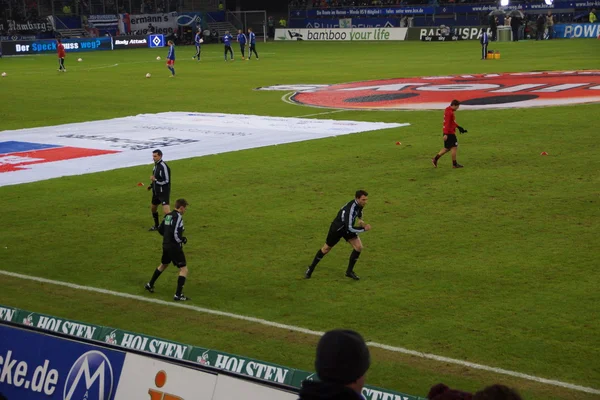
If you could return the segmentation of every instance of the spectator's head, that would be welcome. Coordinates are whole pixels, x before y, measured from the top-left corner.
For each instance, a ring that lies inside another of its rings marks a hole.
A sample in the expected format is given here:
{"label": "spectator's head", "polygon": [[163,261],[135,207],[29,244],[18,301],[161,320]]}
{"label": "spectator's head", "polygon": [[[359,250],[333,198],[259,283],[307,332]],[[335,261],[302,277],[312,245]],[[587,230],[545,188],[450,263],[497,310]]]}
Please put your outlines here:
{"label": "spectator's head", "polygon": [[482,390],[478,392],[474,395],[473,400],[523,400],[520,396],[515,390],[503,385],[495,384],[496,385],[489,386]]}
{"label": "spectator's head", "polygon": [[348,386],[357,392],[360,393],[364,385],[365,375],[370,365],[370,354],[365,342],[361,335],[354,331],[337,329],[327,332],[322,336],[318,344],[316,352],[315,368],[318,376],[321,381],[341,384]]}
{"label": "spectator's head", "polygon": [[431,387],[426,399],[433,400],[472,400],[474,396],[470,393],[452,389],[444,384],[440,383]]}

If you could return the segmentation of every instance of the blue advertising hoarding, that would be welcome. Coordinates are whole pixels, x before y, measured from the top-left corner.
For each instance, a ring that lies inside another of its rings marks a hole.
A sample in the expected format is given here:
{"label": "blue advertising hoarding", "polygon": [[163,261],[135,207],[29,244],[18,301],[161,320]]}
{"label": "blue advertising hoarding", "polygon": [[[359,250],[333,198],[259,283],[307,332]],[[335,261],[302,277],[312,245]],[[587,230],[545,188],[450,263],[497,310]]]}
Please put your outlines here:
{"label": "blue advertising hoarding", "polygon": [[[290,23],[290,28],[307,28],[311,29],[330,28],[340,28],[340,19],[316,18],[307,18],[302,20],[291,20],[293,23],[293,27]],[[352,28],[359,28],[382,27],[400,27],[400,19],[396,18],[352,18]]]}
{"label": "blue advertising hoarding", "polygon": [[[57,53],[57,44],[56,40],[50,39],[42,39],[40,40],[30,40],[6,41],[1,43],[3,55],[27,55],[36,54]],[[62,43],[67,53],[72,52],[76,52],[102,50],[112,50],[112,39],[109,37],[101,37],[99,38],[85,38],[63,39]]]}
{"label": "blue advertising hoarding", "polygon": [[8,400],[74,400],[78,399],[99,400],[114,400],[126,354],[122,352],[60,338],[4,325],[0,325],[0,391]]}
{"label": "blue advertising hoarding", "polygon": [[560,24],[554,25],[554,38],[596,38],[600,37],[600,24],[596,23],[583,23],[581,24]]}

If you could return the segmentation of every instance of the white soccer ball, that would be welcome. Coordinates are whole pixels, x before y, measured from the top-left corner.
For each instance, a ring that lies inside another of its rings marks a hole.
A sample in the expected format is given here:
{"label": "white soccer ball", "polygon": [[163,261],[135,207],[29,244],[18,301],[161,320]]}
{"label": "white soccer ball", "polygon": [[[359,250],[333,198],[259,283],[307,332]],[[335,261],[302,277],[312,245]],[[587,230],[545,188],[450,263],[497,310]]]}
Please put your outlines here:
{"label": "white soccer ball", "polygon": [[161,57],[159,56],[158,55],[156,59],[158,60],[161,60]]}
{"label": "white soccer ball", "polygon": [[202,37],[199,41],[199,43],[204,43],[204,39]]}
{"label": "white soccer ball", "polygon": [[148,72],[146,75],[146,78],[150,78],[151,76],[150,72],[149,74]]}
{"label": "white soccer ball", "polygon": [[8,76],[7,75],[7,73],[6,72],[2,72],[1,76],[4,77]]}
{"label": "white soccer ball", "polygon": [[78,62],[82,62],[83,61],[82,58],[78,58],[77,60]]}

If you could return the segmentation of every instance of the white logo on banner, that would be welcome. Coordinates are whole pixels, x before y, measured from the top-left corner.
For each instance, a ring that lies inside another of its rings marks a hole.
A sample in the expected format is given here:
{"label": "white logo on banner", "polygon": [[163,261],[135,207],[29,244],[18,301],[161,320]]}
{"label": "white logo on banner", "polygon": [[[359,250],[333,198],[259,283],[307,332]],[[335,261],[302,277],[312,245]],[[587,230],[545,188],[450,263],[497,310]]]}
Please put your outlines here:
{"label": "white logo on banner", "polygon": [[[85,398],[91,400],[108,400],[112,397],[113,381],[114,380],[112,367],[108,358],[101,351],[88,351],[82,355],[76,360],[68,374],[65,384],[63,396],[63,400],[73,400],[85,394]],[[80,385],[82,378],[84,382],[84,386]],[[91,390],[94,385],[96,385],[96,390]]]}
{"label": "white logo on banner", "polygon": [[[156,114],[147,114],[115,119],[0,132],[0,186],[37,181],[59,177],[104,171],[152,163],[151,152],[156,148],[161,148],[167,161],[247,149],[404,126],[409,124],[349,121],[208,113],[169,112]],[[20,164],[2,164],[2,158],[9,162],[16,162],[17,157],[25,157],[22,152],[15,150],[2,152],[3,145],[10,147],[11,142],[27,146],[36,146],[41,149],[27,152],[30,161]]]}

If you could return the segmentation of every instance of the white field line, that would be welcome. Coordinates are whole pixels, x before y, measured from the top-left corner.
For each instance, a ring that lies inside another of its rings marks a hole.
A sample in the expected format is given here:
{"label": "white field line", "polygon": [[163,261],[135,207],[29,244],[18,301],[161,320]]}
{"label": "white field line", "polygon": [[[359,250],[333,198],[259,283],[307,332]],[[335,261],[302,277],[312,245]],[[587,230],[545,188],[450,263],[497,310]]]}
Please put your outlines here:
{"label": "white field line", "polygon": [[[201,313],[216,315],[256,323],[263,325],[302,333],[315,336],[321,336],[325,333],[296,326],[278,323],[258,318],[252,317],[175,302],[169,302],[153,298],[75,284],[0,270],[1,275],[76,289],[90,292],[103,294],[166,306],[182,308]],[[501,374],[545,384],[587,393],[600,395],[600,390],[555,380],[548,379],[522,373],[484,365],[446,357],[383,344],[375,342],[367,342],[368,346],[418,357],[467,367],[479,370]]]}
{"label": "white field line", "polygon": [[322,115],[336,113],[347,111],[351,111],[350,110],[340,109],[342,110],[337,110],[325,112],[302,115],[293,118],[302,118],[306,117]]}

